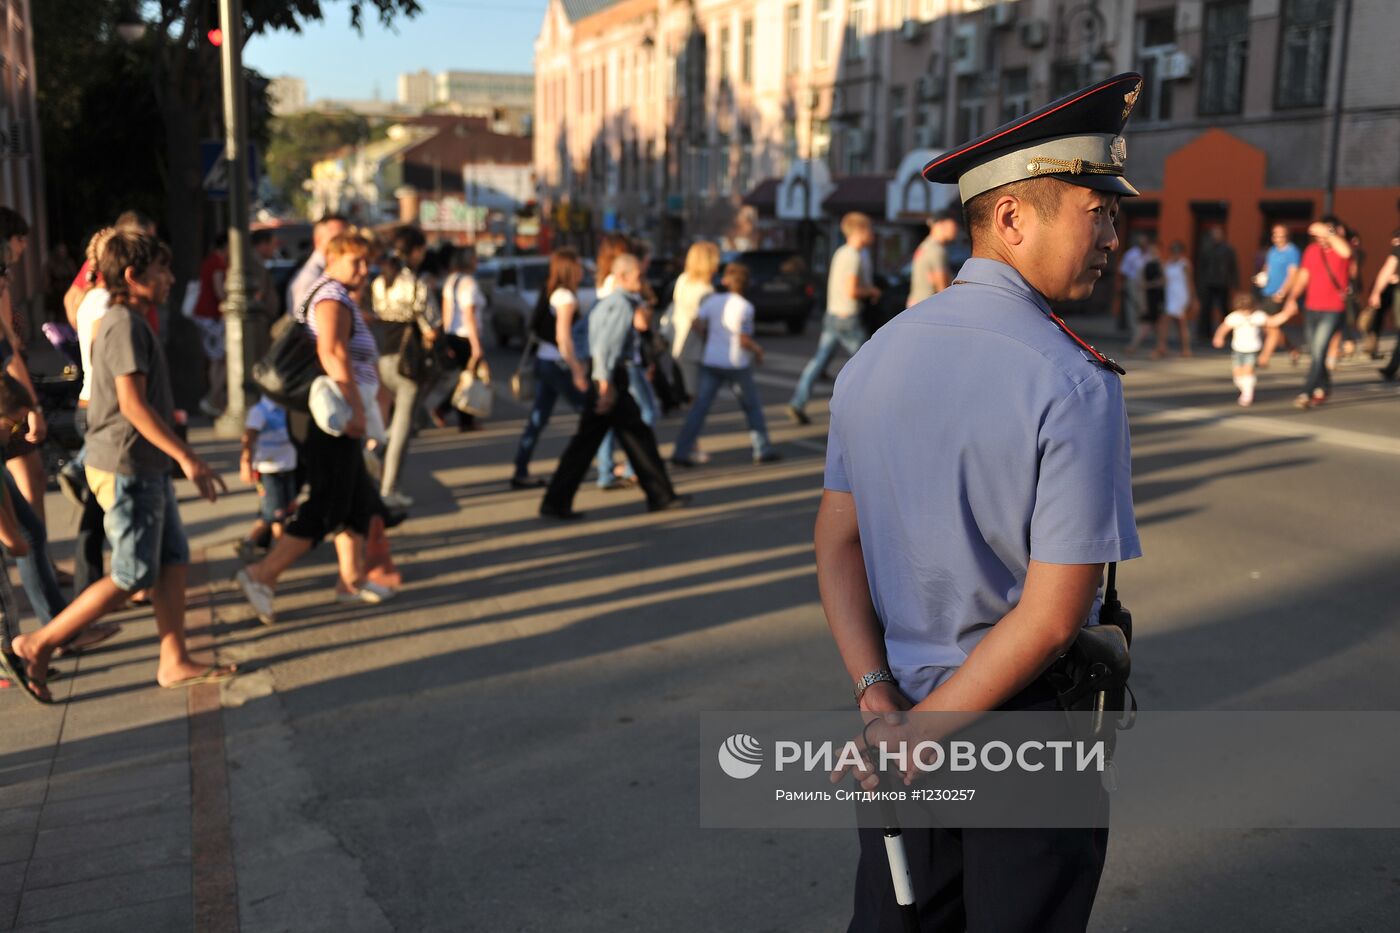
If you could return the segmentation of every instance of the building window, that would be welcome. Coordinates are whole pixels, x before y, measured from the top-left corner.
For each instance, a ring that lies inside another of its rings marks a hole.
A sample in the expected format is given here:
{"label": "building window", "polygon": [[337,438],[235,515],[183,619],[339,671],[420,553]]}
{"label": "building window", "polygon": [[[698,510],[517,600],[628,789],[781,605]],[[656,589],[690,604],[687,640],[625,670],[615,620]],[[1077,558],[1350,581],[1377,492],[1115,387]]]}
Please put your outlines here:
{"label": "building window", "polygon": [[1030,109],[1030,92],[1029,71],[1026,67],[1005,71],[1002,79],[1001,102],[1001,122],[1005,123],[1025,115]]}
{"label": "building window", "polygon": [[833,0],[817,0],[816,29],[816,36],[814,46],[815,66],[824,68],[830,64],[830,57],[834,17],[832,5]]}
{"label": "building window", "polygon": [[787,7],[785,30],[785,69],[787,74],[795,74],[801,70],[801,6],[795,4]]}
{"label": "building window", "polygon": [[731,75],[730,69],[732,60],[731,29],[726,26],[721,28],[719,36],[719,44],[718,53],[719,57],[718,74],[721,85],[728,83]]}
{"label": "building window", "polygon": [[1276,104],[1280,108],[1323,106],[1331,40],[1334,0],[1284,0],[1282,15],[1283,24],[1277,78]]}
{"label": "building window", "polygon": [[826,159],[830,153],[831,143],[831,128],[829,120],[814,120],[812,124],[812,137],[810,141],[809,158],[816,160]]}
{"label": "building window", "polygon": [[889,128],[887,146],[887,163],[889,170],[893,171],[897,169],[905,153],[905,140],[907,117],[906,105],[907,97],[907,89],[901,86],[891,88],[890,95]]}
{"label": "building window", "polygon": [[985,110],[981,75],[965,75],[958,78],[957,87],[956,137],[960,142],[972,140],[983,133],[983,115]]}
{"label": "building window", "polygon": [[1168,58],[1176,52],[1175,9],[1140,17],[1138,21],[1138,52],[1139,70],[1143,77],[1142,91],[1134,109],[1136,119],[1147,121],[1168,121],[1172,115],[1170,86],[1163,76]]}
{"label": "building window", "polygon": [[742,25],[741,54],[741,63],[740,76],[744,85],[751,85],[753,80],[754,28],[754,21],[750,19],[744,21]]}
{"label": "building window", "polygon": [[1204,44],[1201,66],[1199,113],[1203,115],[1236,114],[1242,111],[1244,78],[1247,64],[1249,27],[1248,0],[1228,0],[1206,7],[1203,32]]}
{"label": "building window", "polygon": [[727,196],[731,193],[733,180],[731,170],[731,146],[729,136],[720,136],[717,141],[716,171],[717,175],[717,193],[722,196]]}
{"label": "building window", "polygon": [[857,62],[865,60],[868,54],[870,15],[868,0],[854,0],[849,7],[846,35],[846,61]]}
{"label": "building window", "polygon": [[869,137],[858,127],[853,127],[846,130],[844,144],[845,165],[844,169],[846,174],[859,174],[865,170],[865,159]]}

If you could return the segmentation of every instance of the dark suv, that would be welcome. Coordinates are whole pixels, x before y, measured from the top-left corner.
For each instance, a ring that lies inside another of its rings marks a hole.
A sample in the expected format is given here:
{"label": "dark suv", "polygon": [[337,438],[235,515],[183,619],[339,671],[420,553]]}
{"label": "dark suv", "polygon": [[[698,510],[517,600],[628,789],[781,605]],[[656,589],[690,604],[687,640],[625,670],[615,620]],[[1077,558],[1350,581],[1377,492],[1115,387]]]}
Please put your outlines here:
{"label": "dark suv", "polygon": [[743,296],[755,306],[755,323],[783,323],[791,334],[802,334],[814,308],[816,296],[816,281],[807,263],[797,252],[789,250],[756,250],[727,255],[725,261],[740,263],[748,268],[751,277]]}

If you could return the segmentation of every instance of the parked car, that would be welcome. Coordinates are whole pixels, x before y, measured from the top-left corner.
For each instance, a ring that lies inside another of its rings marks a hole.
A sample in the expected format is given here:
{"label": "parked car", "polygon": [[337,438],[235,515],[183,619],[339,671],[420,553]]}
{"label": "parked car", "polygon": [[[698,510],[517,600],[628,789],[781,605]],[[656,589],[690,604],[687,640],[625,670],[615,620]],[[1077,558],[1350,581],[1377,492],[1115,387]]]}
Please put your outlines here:
{"label": "parked car", "polygon": [[[530,317],[548,277],[549,260],[547,256],[519,256],[489,259],[479,263],[475,277],[487,301],[487,327],[498,347],[506,348],[515,343],[523,345],[528,333]],[[584,276],[578,295],[581,307],[590,309],[596,298],[593,260],[583,260]]]}
{"label": "parked car", "polygon": [[748,268],[751,277],[743,295],[755,306],[755,324],[783,323],[791,334],[802,334],[811,316],[817,297],[817,282],[807,263],[797,251],[768,249],[724,254],[725,263],[738,262]]}

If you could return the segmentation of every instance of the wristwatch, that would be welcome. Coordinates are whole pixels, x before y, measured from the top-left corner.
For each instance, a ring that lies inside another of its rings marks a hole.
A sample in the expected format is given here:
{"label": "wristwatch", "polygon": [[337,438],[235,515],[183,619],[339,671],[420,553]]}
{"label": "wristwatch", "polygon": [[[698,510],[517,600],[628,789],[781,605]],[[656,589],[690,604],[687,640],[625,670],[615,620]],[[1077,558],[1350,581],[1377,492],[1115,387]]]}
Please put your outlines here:
{"label": "wristwatch", "polygon": [[864,674],[856,683],[854,694],[855,699],[858,703],[868,688],[877,683],[883,682],[896,683],[896,679],[890,670],[886,667]]}

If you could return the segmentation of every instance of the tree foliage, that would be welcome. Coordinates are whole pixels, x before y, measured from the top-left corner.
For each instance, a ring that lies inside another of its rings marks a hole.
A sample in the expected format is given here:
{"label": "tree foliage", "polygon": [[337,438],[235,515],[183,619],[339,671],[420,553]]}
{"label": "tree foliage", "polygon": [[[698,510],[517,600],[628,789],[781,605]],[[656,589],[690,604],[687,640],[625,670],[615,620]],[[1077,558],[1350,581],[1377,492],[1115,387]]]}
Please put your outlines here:
{"label": "tree foliage", "polygon": [[[175,249],[177,269],[187,273],[194,269],[211,229],[200,185],[200,139],[223,137],[218,52],[204,37],[217,25],[217,0],[42,0],[33,4],[37,91],[53,236],[79,248],[88,233],[127,207],[139,207],[157,217]],[[418,0],[244,0],[245,33],[250,36],[280,30],[300,31],[302,25],[340,11],[356,29],[373,20],[390,27],[398,16],[413,16],[420,10]],[[249,73],[250,128],[253,139],[268,142],[265,82]],[[139,10],[148,25],[145,37],[129,45],[118,39],[115,27],[122,9]]]}
{"label": "tree foliage", "polygon": [[367,141],[371,136],[371,125],[365,117],[348,113],[323,113],[309,111],[273,118],[271,125],[271,137],[266,152],[266,170],[269,181],[295,213],[304,214],[308,196],[303,187],[303,182],[310,178],[313,164],[338,149]]}

